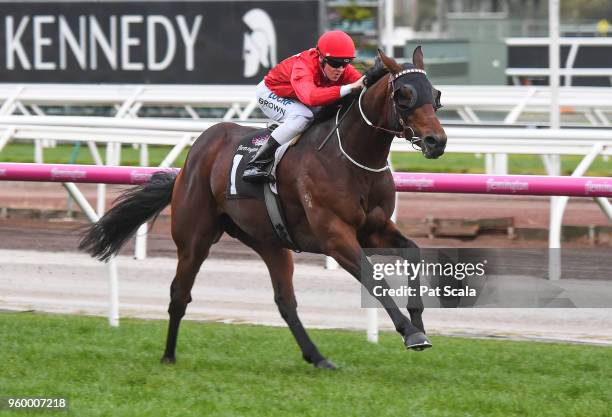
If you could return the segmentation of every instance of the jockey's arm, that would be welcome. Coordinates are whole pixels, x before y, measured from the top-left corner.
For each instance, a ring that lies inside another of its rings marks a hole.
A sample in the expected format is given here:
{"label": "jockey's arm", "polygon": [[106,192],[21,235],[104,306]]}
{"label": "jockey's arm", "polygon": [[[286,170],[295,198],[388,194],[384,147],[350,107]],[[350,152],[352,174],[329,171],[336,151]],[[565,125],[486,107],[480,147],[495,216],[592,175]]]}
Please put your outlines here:
{"label": "jockey's arm", "polygon": [[319,87],[315,84],[313,75],[307,67],[298,62],[294,65],[291,77],[291,84],[299,100],[304,104],[310,107],[319,106],[323,106],[332,103],[340,98],[340,86]]}
{"label": "jockey's arm", "polygon": [[[298,61],[293,68],[291,76],[291,84],[299,100],[304,104],[310,107],[327,105],[341,98],[341,86],[320,87],[315,84],[313,75],[308,67],[304,64]],[[349,78],[344,78],[350,82],[358,80],[363,76],[349,64],[346,69],[349,73]]]}

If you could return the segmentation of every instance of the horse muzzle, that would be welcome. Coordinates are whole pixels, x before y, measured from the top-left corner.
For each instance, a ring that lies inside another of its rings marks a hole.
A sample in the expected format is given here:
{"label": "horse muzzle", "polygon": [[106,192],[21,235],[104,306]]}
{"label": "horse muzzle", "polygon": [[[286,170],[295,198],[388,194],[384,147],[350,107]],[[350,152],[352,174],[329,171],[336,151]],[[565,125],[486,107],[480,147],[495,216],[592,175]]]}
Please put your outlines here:
{"label": "horse muzzle", "polygon": [[422,144],[421,149],[425,158],[430,159],[436,159],[441,156],[444,152],[446,146],[447,138],[445,134],[440,135],[436,134],[431,134],[423,137],[421,144]]}

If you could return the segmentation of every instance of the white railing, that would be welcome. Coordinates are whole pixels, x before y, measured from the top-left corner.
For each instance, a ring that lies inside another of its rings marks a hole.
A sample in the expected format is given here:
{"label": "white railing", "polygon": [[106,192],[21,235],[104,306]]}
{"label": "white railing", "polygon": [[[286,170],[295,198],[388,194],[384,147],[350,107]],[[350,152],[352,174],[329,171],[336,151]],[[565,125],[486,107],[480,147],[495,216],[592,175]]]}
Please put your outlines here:
{"label": "white railing", "polygon": [[[264,121],[253,118],[257,104],[255,100],[255,85],[158,85],[44,84],[0,84],[0,115],[22,114],[43,116],[50,106],[81,108],[93,107],[116,118],[137,118],[145,109],[155,107],[172,108],[193,119],[200,119],[201,109],[214,109],[220,117],[206,120],[249,121]],[[449,122],[455,113],[464,124],[480,124],[484,121],[509,125],[522,122],[531,124],[544,125],[548,123],[550,92],[547,87],[477,86],[438,86],[443,92],[444,111],[439,115],[444,122]],[[571,118],[571,123],[594,126],[612,126],[612,104],[610,88],[581,88],[564,88],[560,90],[560,105]],[[486,173],[497,174],[507,174],[507,153],[489,154],[484,155]],[[40,154],[45,143],[37,141],[37,153]],[[3,140],[0,136],[0,149]]]}
{"label": "white railing", "polygon": [[[45,139],[74,142],[89,142],[158,145],[176,145],[186,134],[191,138],[189,144],[205,130],[218,122],[212,121],[153,119],[122,119],[97,117],[45,116],[0,116],[0,148],[11,140],[36,140]],[[484,128],[451,126],[444,129],[448,136],[447,152],[477,153],[545,154],[568,155],[587,155],[595,143],[605,144],[600,155],[610,156],[612,152],[612,129],[534,129],[512,128]],[[392,151],[410,152],[414,150],[407,141],[396,139],[392,147]],[[265,123],[248,121],[241,124],[257,127],[264,127]]]}
{"label": "white railing", "polygon": [[[612,38],[606,37],[573,37],[569,38],[560,38],[558,43],[562,46],[571,46],[564,65],[559,70],[559,74],[565,77],[565,86],[572,86],[572,77],[576,76],[583,77],[609,77],[612,81],[612,68],[578,68],[574,67],[579,48],[582,46],[612,46]],[[548,68],[509,68],[505,70],[506,75],[513,77],[514,84],[519,84],[518,76],[549,76],[550,72]],[[510,38],[506,39],[506,45],[511,46],[548,46],[551,40],[547,37],[542,37],[538,38]]]}
{"label": "white railing", "polygon": [[[45,115],[45,106],[108,107],[115,109],[110,114],[116,117],[135,118],[146,107],[172,107],[182,109],[187,116],[196,119],[200,118],[197,110],[201,108],[221,109],[223,120],[246,120],[252,118],[257,105],[255,99],[255,86],[151,85],[114,85],[0,84],[0,115],[22,114]],[[522,121],[520,117],[529,112],[529,123],[546,124],[550,98],[549,88],[544,87],[492,86],[438,86],[443,93],[442,100],[444,105],[442,118],[450,116],[450,112],[456,112],[463,122],[473,124],[486,120],[510,124]],[[612,102],[610,98],[610,88],[582,87],[560,88],[560,105],[568,112],[579,114],[582,118],[581,124],[611,126]]]}
{"label": "white railing", "polygon": [[[151,145],[168,145],[174,147],[171,153],[176,154],[186,146],[190,146],[200,133],[217,122],[211,121],[155,119],[124,119],[97,117],[43,116],[0,116],[0,151],[10,140],[33,140],[39,144],[42,139],[50,140],[87,143],[95,161],[100,159],[95,143]],[[445,128],[448,138],[447,152],[497,154],[572,155],[589,155],[595,144],[603,144],[597,156],[609,157],[612,153],[612,129],[537,129],[453,127]],[[394,152],[411,152],[415,150],[406,141],[396,140],[391,148]],[[35,162],[44,162],[43,149],[35,147]],[[264,127],[262,122],[245,122],[244,124],[256,127]],[[117,156],[112,159],[119,161]]]}
{"label": "white railing", "polygon": [[[47,106],[69,106],[73,108],[97,108],[99,113],[104,113],[117,118],[136,118],[150,107],[174,108],[174,115],[182,114],[198,120],[203,109],[214,109],[218,117],[210,120],[258,121],[253,112],[257,107],[255,99],[255,85],[171,85],[29,84],[0,84],[0,115],[24,114],[43,115],[49,110]],[[449,122],[455,113],[464,124],[481,124],[485,121],[505,124],[528,123],[532,125],[547,125],[550,108],[550,90],[546,87],[478,86],[439,86],[443,93],[444,110],[439,114],[443,122]],[[610,88],[572,88],[560,88],[560,105],[567,116],[565,123],[595,126],[612,126],[612,104]],[[485,155],[486,173],[507,174],[507,155],[503,153]],[[38,154],[46,143],[37,142]]]}

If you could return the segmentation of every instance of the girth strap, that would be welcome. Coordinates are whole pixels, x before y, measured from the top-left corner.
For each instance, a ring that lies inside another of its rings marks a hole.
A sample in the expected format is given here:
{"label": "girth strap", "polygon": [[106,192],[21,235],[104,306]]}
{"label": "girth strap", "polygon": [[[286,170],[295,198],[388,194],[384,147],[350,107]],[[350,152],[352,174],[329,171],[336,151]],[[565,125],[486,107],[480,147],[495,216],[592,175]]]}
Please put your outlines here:
{"label": "girth strap", "polygon": [[283,216],[281,211],[279,197],[271,190],[271,183],[268,182],[263,185],[264,189],[264,197],[267,211],[275,234],[284,246],[296,252],[302,252],[293,241],[283,219]]}

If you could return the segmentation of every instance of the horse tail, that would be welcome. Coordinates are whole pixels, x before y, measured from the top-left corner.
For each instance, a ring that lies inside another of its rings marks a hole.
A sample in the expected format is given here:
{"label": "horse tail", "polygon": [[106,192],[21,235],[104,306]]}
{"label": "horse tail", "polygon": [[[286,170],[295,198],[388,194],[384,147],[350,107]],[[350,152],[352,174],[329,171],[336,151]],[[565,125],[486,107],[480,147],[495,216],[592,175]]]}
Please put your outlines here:
{"label": "horse tail", "polygon": [[162,210],[170,203],[177,173],[171,172],[156,172],[147,183],[129,189],[120,195],[115,202],[115,205],[96,222],[85,230],[79,243],[79,249],[88,253],[93,257],[103,261],[107,261],[120,250],[127,240],[133,236],[140,225],[151,219],[155,220]]}

